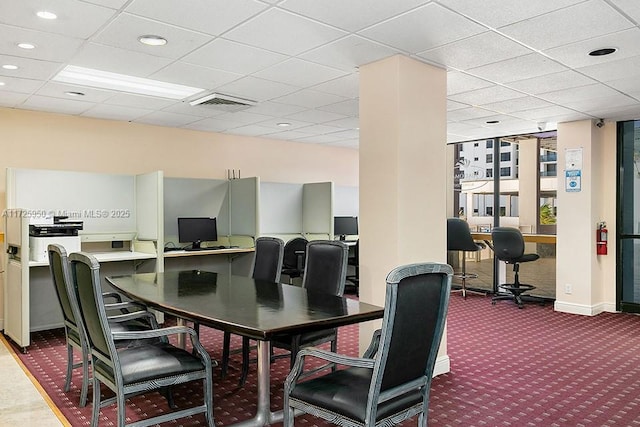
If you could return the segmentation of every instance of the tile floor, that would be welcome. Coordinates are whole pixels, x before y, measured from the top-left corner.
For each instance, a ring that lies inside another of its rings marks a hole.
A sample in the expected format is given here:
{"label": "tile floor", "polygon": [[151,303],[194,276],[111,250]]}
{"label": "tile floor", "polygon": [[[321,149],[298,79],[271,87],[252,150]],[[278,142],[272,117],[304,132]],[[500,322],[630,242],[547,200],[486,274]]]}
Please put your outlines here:
{"label": "tile floor", "polygon": [[61,422],[38,389],[32,382],[29,376],[25,373],[12,353],[7,347],[4,337],[0,337],[0,427],[11,426],[31,427],[29,426],[48,427],[66,426],[70,424]]}

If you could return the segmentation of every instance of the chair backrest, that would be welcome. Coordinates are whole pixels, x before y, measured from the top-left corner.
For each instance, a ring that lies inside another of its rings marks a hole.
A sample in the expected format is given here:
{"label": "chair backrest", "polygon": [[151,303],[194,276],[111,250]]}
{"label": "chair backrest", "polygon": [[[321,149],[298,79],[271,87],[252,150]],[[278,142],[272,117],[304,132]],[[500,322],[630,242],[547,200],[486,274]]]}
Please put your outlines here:
{"label": "chair backrest", "polygon": [[100,281],[100,264],[93,255],[83,252],[77,252],[69,255],[71,270],[71,276],[77,290],[80,312],[91,349],[91,353],[113,368],[116,364],[113,359],[118,357],[112,336],[104,303]]}
{"label": "chair backrest", "polygon": [[302,285],[306,289],[328,293],[335,295],[342,296],[344,292],[348,260],[348,246],[341,241],[326,240],[324,241],[315,241],[307,243],[305,267]]}
{"label": "chair backrest", "polygon": [[474,241],[471,235],[469,224],[464,220],[459,218],[447,218],[447,250],[452,251],[476,251],[480,249]]}
{"label": "chair backrest", "polygon": [[251,275],[254,279],[278,283],[280,279],[283,261],[284,243],[281,239],[273,237],[258,237],[255,243],[255,255],[251,271]]}
{"label": "chair backrest", "polygon": [[444,327],[448,308],[452,274],[453,270],[449,265],[437,263],[421,263],[401,266],[394,269],[387,276],[385,309],[379,347],[376,358],[369,396],[371,406],[375,407],[381,393],[398,386],[412,382],[414,389],[422,386],[428,398],[429,388]]}
{"label": "chair backrest", "polygon": [[48,249],[49,266],[57,298],[60,304],[65,324],[77,330],[79,329],[78,322],[80,318],[79,312],[79,308],[75,291],[72,281],[66,249],[62,245],[56,244],[49,244]]}
{"label": "chair backrest", "polygon": [[525,248],[524,239],[519,229],[511,227],[497,227],[492,230],[492,241],[495,255],[499,260],[512,263],[516,261],[523,256]]}
{"label": "chair backrest", "polygon": [[301,251],[305,251],[308,242],[305,238],[300,237],[289,240],[284,247],[284,251],[283,266],[286,268],[297,268],[298,264],[298,256],[295,252]]}

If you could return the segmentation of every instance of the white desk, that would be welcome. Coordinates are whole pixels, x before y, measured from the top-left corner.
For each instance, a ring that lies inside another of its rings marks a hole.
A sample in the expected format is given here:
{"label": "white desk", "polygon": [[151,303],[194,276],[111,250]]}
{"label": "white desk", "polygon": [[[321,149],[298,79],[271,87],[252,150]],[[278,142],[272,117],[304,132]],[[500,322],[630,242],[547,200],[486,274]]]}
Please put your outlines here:
{"label": "white desk", "polygon": [[164,258],[184,257],[224,254],[230,254],[247,253],[254,252],[255,248],[227,248],[223,249],[210,249],[193,251],[179,250],[173,250],[164,252]]}

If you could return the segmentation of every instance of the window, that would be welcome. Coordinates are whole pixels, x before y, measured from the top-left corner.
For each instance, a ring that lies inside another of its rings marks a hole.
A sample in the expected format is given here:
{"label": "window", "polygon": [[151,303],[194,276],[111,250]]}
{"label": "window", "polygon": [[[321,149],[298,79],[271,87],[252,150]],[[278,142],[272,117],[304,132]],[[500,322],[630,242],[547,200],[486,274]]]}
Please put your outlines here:
{"label": "window", "polygon": [[489,148],[493,148],[493,140],[487,140],[486,143],[486,148],[491,149]]}
{"label": "window", "polygon": [[493,155],[491,152],[490,154],[486,154],[486,163],[492,163],[493,159]]}
{"label": "window", "polygon": [[486,216],[493,216],[493,207],[489,206],[487,206],[486,209]]}
{"label": "window", "polygon": [[511,143],[503,141],[502,140],[500,145],[501,147],[510,146],[511,144]]}
{"label": "window", "polygon": [[479,158],[478,157],[474,157],[474,161],[477,161],[475,162],[479,161]]}
{"label": "window", "polygon": [[500,160],[503,161],[510,161],[511,159],[511,153],[509,152],[502,152],[504,153],[500,153]]}
{"label": "window", "polygon": [[500,168],[500,176],[510,176],[511,174],[511,168],[509,167],[502,167],[504,168]]}
{"label": "window", "polygon": [[493,176],[493,170],[491,169],[486,169],[486,177],[488,178],[492,178]]}
{"label": "window", "polygon": [[477,143],[478,142],[474,143],[474,147],[478,147],[480,145]]}

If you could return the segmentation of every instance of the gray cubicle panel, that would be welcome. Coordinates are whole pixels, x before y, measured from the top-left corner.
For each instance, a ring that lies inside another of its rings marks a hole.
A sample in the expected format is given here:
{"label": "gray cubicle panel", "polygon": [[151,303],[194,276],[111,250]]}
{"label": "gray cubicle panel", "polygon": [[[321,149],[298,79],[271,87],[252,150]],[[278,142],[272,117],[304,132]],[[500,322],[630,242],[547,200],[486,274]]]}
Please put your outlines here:
{"label": "gray cubicle panel", "polygon": [[359,187],[343,186],[335,186],[334,188],[334,216],[352,216],[356,217],[359,216]]}
{"label": "gray cubicle panel", "polygon": [[236,179],[229,181],[230,207],[230,234],[257,237],[259,234],[259,187],[260,183],[258,177],[249,177],[251,178]]}
{"label": "gray cubicle panel", "polygon": [[84,222],[83,234],[93,233],[136,232],[135,176],[131,175],[123,175],[49,170],[7,168],[7,208],[22,208],[30,210],[33,222],[44,221],[46,215],[65,215]]}
{"label": "gray cubicle panel", "polygon": [[163,243],[161,240],[164,232],[160,228],[162,224],[160,219],[163,218],[163,173],[160,171],[135,176],[136,208],[137,240],[153,240],[158,241],[158,245],[162,247]]}
{"label": "gray cubicle panel", "polygon": [[163,189],[164,195],[164,237],[165,243],[173,242],[176,246],[179,245],[178,238],[177,217],[216,217],[218,235],[229,235],[229,216],[228,181],[224,180],[185,178],[175,178],[165,177]]}
{"label": "gray cubicle panel", "polygon": [[333,193],[334,187],[333,182],[325,182],[323,183],[308,183],[303,185],[303,233],[310,234],[333,235]]}
{"label": "gray cubicle panel", "polygon": [[259,227],[261,235],[265,235],[269,236],[302,234],[302,215],[303,185],[286,183],[260,182],[259,191],[260,195],[259,216]]}

